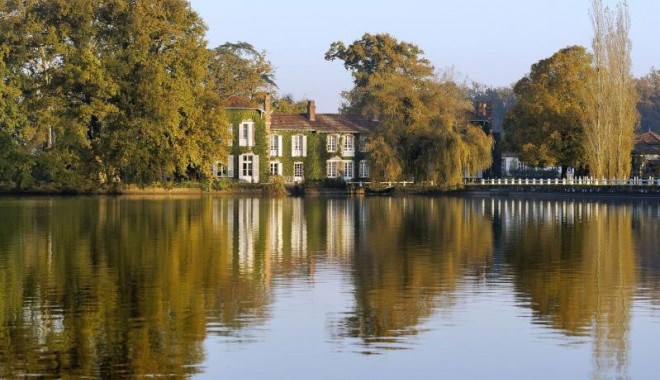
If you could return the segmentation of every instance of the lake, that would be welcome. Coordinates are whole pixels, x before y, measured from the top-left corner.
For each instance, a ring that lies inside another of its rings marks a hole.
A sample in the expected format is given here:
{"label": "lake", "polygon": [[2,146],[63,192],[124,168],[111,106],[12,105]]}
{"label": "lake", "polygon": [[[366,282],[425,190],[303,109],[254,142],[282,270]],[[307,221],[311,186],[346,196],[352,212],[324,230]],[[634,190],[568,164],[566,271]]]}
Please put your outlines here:
{"label": "lake", "polygon": [[0,378],[132,378],[139,377],[257,379],[518,379],[655,378],[660,371],[656,348],[660,340],[660,201],[571,200],[431,197],[324,197],[302,198],[200,197],[150,197],[0,198]]}

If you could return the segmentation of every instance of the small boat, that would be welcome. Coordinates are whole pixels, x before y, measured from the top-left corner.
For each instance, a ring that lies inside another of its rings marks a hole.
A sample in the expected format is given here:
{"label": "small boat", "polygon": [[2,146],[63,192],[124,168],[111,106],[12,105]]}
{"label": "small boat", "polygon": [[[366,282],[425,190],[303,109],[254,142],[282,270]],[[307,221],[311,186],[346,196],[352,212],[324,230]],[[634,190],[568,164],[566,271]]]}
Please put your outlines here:
{"label": "small boat", "polygon": [[393,187],[387,187],[380,189],[366,188],[364,194],[367,195],[374,195],[378,196],[387,195],[392,195],[394,192],[395,188]]}

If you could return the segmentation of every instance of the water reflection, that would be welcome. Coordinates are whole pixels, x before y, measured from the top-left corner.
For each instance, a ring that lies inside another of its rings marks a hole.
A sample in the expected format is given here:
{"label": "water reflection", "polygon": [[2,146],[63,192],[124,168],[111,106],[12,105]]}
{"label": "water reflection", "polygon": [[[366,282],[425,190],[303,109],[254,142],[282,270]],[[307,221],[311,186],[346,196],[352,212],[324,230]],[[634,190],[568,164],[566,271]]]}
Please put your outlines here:
{"label": "water reflection", "polygon": [[188,376],[204,370],[205,362],[204,342],[210,335],[239,346],[269,338],[266,326],[274,317],[275,291],[295,282],[313,287],[321,267],[342,273],[350,292],[346,309],[327,314],[324,323],[331,341],[349,342],[359,352],[377,352],[412,347],[413,337],[423,335],[428,321],[441,319],[472,292],[502,285],[514,287],[517,304],[532,311],[534,325],[593,346],[593,377],[628,376],[632,306],[637,298],[657,306],[660,295],[660,259],[658,255],[660,208],[657,203],[609,204],[593,202],[439,198],[327,198],[306,199],[206,198],[101,198],[0,200],[0,378],[31,376],[59,377],[91,377]]}
{"label": "water reflection", "polygon": [[594,378],[627,377],[629,338],[631,311],[638,274],[633,232],[633,207],[629,205],[611,205],[598,203],[551,202],[507,202],[502,205],[501,216],[504,221],[503,236],[503,252],[515,271],[515,283],[521,298],[527,301],[534,311],[537,322],[562,331],[569,335],[591,336],[593,340]]}
{"label": "water reflection", "polygon": [[[456,199],[425,199],[387,198],[358,203],[360,210],[359,217],[346,218],[350,221],[358,221],[358,227],[350,227],[361,237],[356,241],[357,248],[352,260],[355,302],[355,309],[337,324],[335,334],[345,337],[359,337],[368,348],[367,353],[372,348],[388,349],[405,348],[407,341],[401,337],[418,334],[418,325],[440,308],[449,308],[454,301],[452,294],[461,280],[471,273],[484,271],[490,264],[492,249],[492,226],[482,210],[476,204]],[[349,202],[345,207],[350,211],[353,206]]]}

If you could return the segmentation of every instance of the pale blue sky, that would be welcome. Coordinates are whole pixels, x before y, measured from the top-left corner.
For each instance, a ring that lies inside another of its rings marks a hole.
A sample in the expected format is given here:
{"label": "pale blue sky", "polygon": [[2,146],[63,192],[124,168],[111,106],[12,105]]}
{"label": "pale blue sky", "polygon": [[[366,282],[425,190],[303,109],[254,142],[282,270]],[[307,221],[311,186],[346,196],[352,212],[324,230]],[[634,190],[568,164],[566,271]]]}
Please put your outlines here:
{"label": "pale blue sky", "polygon": [[[208,26],[207,39],[211,48],[226,42],[245,41],[266,52],[276,69],[276,79],[281,94],[291,93],[296,99],[315,98],[319,112],[336,112],[341,102],[340,92],[351,88],[351,77],[339,61],[329,62],[324,60],[324,55],[332,42],[340,40],[348,45],[366,33],[389,33],[398,39],[416,44],[425,51],[425,56],[439,69],[451,68],[463,78],[494,86],[512,84],[527,73],[531,65],[564,47],[577,44],[590,47],[592,31],[588,12],[591,3],[587,0],[398,0],[337,0],[315,1],[284,0],[274,1],[258,0],[244,1],[190,0],[192,6],[205,20]],[[628,0],[632,23],[631,38],[633,42],[633,73],[637,76],[647,74],[652,66],[660,67],[660,0]],[[614,0],[603,0],[604,4],[615,5]]]}

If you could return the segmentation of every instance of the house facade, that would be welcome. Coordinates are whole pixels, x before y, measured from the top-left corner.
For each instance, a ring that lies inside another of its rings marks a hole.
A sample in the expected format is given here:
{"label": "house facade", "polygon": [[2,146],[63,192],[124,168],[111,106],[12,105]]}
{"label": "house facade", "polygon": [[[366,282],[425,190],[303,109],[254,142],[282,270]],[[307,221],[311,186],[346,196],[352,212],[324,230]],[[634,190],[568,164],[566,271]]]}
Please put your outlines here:
{"label": "house facade", "polygon": [[370,168],[366,146],[366,140],[376,127],[376,123],[362,118],[338,114],[317,114],[314,101],[309,101],[306,113],[294,115],[273,113],[268,97],[263,108],[259,108],[240,98],[229,98],[227,108],[230,120],[229,130],[232,135],[228,158],[215,162],[213,169],[213,175],[220,178],[224,177],[251,183],[267,182],[272,178],[280,177],[287,183],[297,183],[326,180],[361,181],[370,178]]}

